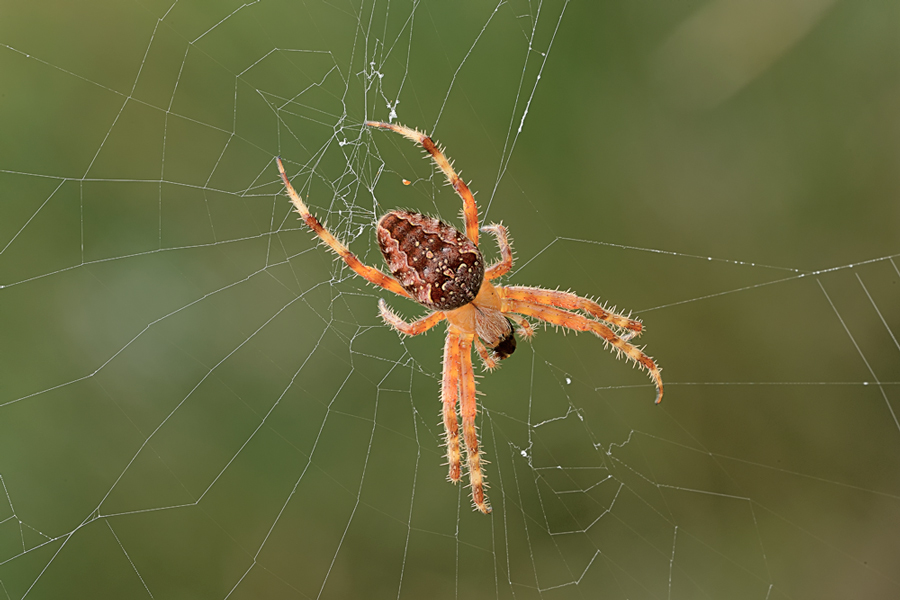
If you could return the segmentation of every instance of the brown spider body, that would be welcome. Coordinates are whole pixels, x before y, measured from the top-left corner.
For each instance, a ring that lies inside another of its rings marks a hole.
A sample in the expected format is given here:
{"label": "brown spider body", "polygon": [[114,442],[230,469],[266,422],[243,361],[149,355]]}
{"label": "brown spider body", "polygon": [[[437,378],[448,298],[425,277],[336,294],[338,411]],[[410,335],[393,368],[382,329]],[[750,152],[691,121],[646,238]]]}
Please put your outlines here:
{"label": "brown spider body", "polygon": [[492,281],[506,274],[512,268],[513,258],[506,228],[496,223],[480,229],[495,236],[500,248],[501,260],[487,268],[478,246],[479,230],[478,210],[473,195],[435,143],[424,134],[400,125],[367,121],[365,125],[392,130],[423,146],[463,201],[465,233],[437,219],[412,212],[393,210],[382,217],[377,224],[377,240],[393,277],[362,263],[313,216],[290,183],[280,158],[276,161],[290,199],[307,225],[358,274],[373,284],[413,300],[433,312],[411,323],[400,318],[380,298],[379,309],[384,322],[405,335],[420,335],[444,320],[448,322],[444,350],[441,400],[450,480],[457,483],[461,477],[460,436],[464,443],[473,503],[483,513],[492,512],[484,492],[485,484],[476,425],[478,407],[471,353],[473,346],[488,369],[496,368],[496,361],[510,356],[515,349],[514,322],[520,335],[529,339],[534,333],[528,317],[576,331],[591,332],[648,373],[657,389],[657,404],[662,399],[663,387],[657,363],[629,341],[643,332],[642,322],[611,312],[595,302],[571,293],[534,287],[495,285]]}
{"label": "brown spider body", "polygon": [[412,212],[396,210],[387,213],[379,220],[376,228],[378,244],[393,276],[415,301],[430,309],[443,311],[456,309],[471,302],[476,298],[484,279],[485,266],[483,257],[477,246],[457,229],[435,218]]}

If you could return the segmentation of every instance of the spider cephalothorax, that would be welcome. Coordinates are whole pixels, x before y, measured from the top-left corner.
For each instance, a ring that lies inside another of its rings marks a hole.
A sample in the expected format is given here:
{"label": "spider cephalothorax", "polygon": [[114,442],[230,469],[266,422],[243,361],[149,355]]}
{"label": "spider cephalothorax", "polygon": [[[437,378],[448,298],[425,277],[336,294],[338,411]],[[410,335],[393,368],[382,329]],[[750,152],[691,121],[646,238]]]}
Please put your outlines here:
{"label": "spider cephalothorax", "polygon": [[479,247],[479,222],[475,200],[467,185],[460,179],[440,149],[424,134],[400,125],[368,121],[365,125],[392,130],[422,145],[462,199],[465,222],[465,233],[439,220],[418,213],[398,210],[390,211],[381,218],[376,226],[378,243],[393,277],[363,264],[314,217],[292,187],[279,157],[276,162],[289,196],[306,224],[360,276],[383,288],[413,300],[434,312],[414,322],[403,321],[380,298],[378,307],[385,322],[403,334],[419,335],[446,319],[448,326],[444,349],[442,385],[443,423],[445,431],[450,480],[457,483],[462,475],[458,424],[461,418],[473,502],[482,513],[489,513],[475,422],[477,407],[471,352],[473,345],[488,369],[496,368],[496,361],[509,357],[515,350],[514,324],[523,337],[530,338],[534,333],[527,317],[578,331],[590,331],[649,373],[657,389],[656,403],[662,399],[663,387],[657,364],[628,340],[642,333],[642,322],[609,311],[595,302],[571,293],[526,286],[495,286],[492,281],[507,273],[512,267],[512,253],[506,228],[496,223],[480,229],[496,237],[502,259],[487,268]]}

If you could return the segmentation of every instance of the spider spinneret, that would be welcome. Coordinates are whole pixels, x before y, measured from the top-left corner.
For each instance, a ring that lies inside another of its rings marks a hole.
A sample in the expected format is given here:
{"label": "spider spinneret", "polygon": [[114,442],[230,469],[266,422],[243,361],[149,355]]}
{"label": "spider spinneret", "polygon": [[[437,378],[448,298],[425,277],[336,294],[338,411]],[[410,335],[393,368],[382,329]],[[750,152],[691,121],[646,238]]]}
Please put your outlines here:
{"label": "spider spinneret", "polygon": [[[301,218],[355,272],[373,284],[413,300],[433,312],[411,323],[395,314],[381,298],[378,304],[381,316],[387,324],[405,335],[420,335],[446,319],[448,326],[444,347],[441,398],[450,480],[457,483],[461,479],[460,419],[473,504],[486,515],[491,509],[484,492],[485,484],[476,426],[477,406],[472,354],[473,345],[488,370],[497,367],[497,361],[509,357],[516,349],[515,324],[521,337],[531,338],[534,332],[528,318],[578,331],[590,331],[649,374],[657,389],[656,404],[662,400],[663,386],[657,363],[629,341],[643,332],[641,321],[611,312],[595,302],[568,292],[523,286],[497,286],[491,282],[510,271],[513,262],[507,229],[499,223],[479,228],[478,209],[471,191],[455,172],[448,159],[427,135],[397,124],[367,121],[366,126],[391,130],[423,146],[463,202],[465,233],[435,218],[408,211],[392,210],[380,218],[376,227],[377,241],[392,275],[364,264],[322,226],[292,187],[280,158],[275,160],[289,196]],[[478,245],[480,230],[495,236],[502,258],[487,268]]]}

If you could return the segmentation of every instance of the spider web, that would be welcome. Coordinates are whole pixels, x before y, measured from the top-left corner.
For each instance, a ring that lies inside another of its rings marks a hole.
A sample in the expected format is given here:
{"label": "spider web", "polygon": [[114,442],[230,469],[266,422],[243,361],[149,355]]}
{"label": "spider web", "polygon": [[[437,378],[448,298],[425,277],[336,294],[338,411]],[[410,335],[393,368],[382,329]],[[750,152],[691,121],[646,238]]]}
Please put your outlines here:
{"label": "spider web", "polygon": [[[753,598],[886,597],[898,594],[900,503],[900,247],[897,242],[897,7],[889,3],[755,2],[570,4],[563,1],[286,3],[260,2],[31,3],[5,7],[0,26],[0,191],[0,597],[305,598]],[[642,341],[662,366],[667,395],[659,407],[643,374],[614,359],[595,338],[544,330],[478,385],[492,516],[472,512],[467,489],[445,482],[439,413],[441,332],[402,340],[376,318],[380,296],[410,319],[421,309],[367,285],[317,244],[289,211],[272,159],[279,154],[313,211],[367,263],[381,265],[371,229],[376,216],[398,205],[456,220],[461,204],[412,144],[391,134],[364,130],[365,119],[395,120],[433,133],[476,189],[483,218],[509,226],[518,258],[508,282],[570,289],[634,311],[648,326]]]}

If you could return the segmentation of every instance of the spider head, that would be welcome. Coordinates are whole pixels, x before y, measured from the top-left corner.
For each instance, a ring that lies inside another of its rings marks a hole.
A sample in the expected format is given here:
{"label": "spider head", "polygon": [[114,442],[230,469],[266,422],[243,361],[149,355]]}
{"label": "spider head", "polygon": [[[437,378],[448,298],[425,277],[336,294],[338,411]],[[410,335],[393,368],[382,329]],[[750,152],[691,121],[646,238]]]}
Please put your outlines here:
{"label": "spider head", "polygon": [[501,336],[497,344],[492,347],[493,357],[500,360],[507,358],[514,353],[516,346],[516,339],[514,333],[513,323],[507,319],[509,326],[508,331]]}

